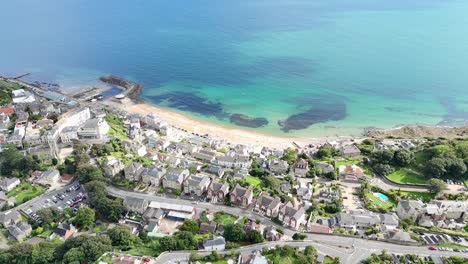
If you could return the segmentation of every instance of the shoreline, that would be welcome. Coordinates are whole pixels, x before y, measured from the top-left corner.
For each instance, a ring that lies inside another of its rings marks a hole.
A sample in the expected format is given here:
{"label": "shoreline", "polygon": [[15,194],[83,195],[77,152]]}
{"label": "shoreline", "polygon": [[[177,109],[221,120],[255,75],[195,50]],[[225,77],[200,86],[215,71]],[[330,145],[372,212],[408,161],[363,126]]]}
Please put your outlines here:
{"label": "shoreline", "polygon": [[232,126],[226,126],[215,124],[205,121],[174,111],[163,108],[144,102],[134,102],[129,100],[120,103],[113,101],[108,102],[128,112],[145,115],[151,113],[155,113],[170,125],[175,127],[184,129],[190,132],[201,134],[208,134],[211,138],[219,140],[226,140],[228,143],[267,146],[277,148],[297,148],[294,142],[302,148],[310,144],[322,144],[328,141],[341,140],[347,140],[358,139],[351,137],[335,138],[303,137],[294,137],[271,135],[264,133],[252,131]]}

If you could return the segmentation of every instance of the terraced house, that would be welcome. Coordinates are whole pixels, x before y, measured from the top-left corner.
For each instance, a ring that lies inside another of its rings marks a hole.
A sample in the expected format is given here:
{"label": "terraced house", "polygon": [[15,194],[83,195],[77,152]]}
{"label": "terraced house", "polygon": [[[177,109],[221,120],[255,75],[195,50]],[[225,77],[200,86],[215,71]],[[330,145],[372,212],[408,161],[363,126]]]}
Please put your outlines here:
{"label": "terraced house", "polygon": [[295,229],[298,229],[305,218],[305,211],[303,207],[299,205],[295,206],[290,202],[288,202],[280,208],[278,215],[278,219],[284,224],[282,225],[288,226]]}
{"label": "terraced house", "polygon": [[267,193],[266,192],[262,192],[259,197],[258,197],[255,205],[254,210],[271,218],[271,217],[275,217],[278,215],[279,209],[281,205],[281,201],[280,198],[271,196]]}
{"label": "terraced house", "polygon": [[219,202],[223,202],[226,196],[229,192],[229,187],[227,184],[218,182],[212,181],[208,189],[207,196],[208,199],[211,199],[211,202],[215,203]]}
{"label": "terraced house", "polygon": [[241,187],[238,183],[230,193],[230,199],[231,203],[239,206],[246,207],[250,205],[252,201],[253,197],[253,189],[251,185],[247,188]]}
{"label": "terraced house", "polygon": [[187,195],[193,195],[202,196],[207,190],[210,184],[210,178],[202,176],[194,175],[192,175],[184,181],[184,193]]}

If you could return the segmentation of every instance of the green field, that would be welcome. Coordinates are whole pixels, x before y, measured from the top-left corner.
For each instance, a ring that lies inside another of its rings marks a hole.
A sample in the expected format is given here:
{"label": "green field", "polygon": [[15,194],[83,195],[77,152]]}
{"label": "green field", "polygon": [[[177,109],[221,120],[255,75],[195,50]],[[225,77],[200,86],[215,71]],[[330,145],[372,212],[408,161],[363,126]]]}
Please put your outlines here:
{"label": "green field", "polygon": [[366,196],[377,208],[380,207],[388,210],[394,207],[395,205],[390,199],[386,202],[383,201],[375,197],[373,193],[372,192],[368,192],[367,194],[366,192]]}
{"label": "green field", "polygon": [[238,218],[233,215],[221,212],[216,212],[214,215],[214,221],[219,224],[225,225],[232,224],[237,220],[237,219]]}
{"label": "green field", "polygon": [[427,183],[427,179],[422,176],[415,173],[407,170],[405,169],[399,169],[385,177],[388,179],[393,182],[403,184],[425,184]]}
{"label": "green field", "polygon": [[44,189],[42,186],[38,185],[32,186],[31,183],[27,182],[22,184],[21,184],[11,191],[7,193],[8,198],[9,197],[15,197],[16,199],[16,204],[21,204],[38,196],[44,193]]}
{"label": "green field", "polygon": [[261,184],[261,180],[259,178],[248,175],[248,176],[245,177],[245,181],[250,185],[254,187],[255,187]]}

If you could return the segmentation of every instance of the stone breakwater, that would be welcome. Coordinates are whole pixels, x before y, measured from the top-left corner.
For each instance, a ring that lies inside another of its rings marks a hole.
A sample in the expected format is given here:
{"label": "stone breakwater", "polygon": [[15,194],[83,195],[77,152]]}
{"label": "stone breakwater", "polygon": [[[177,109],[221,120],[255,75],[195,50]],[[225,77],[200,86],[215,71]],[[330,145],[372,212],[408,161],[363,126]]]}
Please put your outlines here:
{"label": "stone breakwater", "polygon": [[141,102],[140,95],[140,94],[143,90],[143,86],[139,84],[131,82],[120,77],[113,75],[107,75],[99,78],[102,82],[122,88],[124,90],[124,94],[130,99],[135,102]]}

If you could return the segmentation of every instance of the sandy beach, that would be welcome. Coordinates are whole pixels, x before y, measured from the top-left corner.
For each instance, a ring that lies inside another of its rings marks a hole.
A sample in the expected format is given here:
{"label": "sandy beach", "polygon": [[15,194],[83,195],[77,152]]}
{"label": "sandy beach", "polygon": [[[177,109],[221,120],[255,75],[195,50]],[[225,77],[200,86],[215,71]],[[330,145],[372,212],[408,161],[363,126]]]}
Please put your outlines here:
{"label": "sandy beach", "polygon": [[274,136],[252,131],[246,130],[231,126],[222,126],[203,121],[172,111],[144,103],[133,103],[128,101],[122,104],[114,103],[121,108],[130,112],[142,114],[155,113],[171,125],[180,128],[184,129],[190,132],[194,132],[200,134],[207,134],[212,138],[226,141],[232,143],[252,145],[258,145],[279,148],[295,147],[294,142],[302,147],[308,144],[315,144],[324,142],[332,139],[318,138],[301,138]]}

